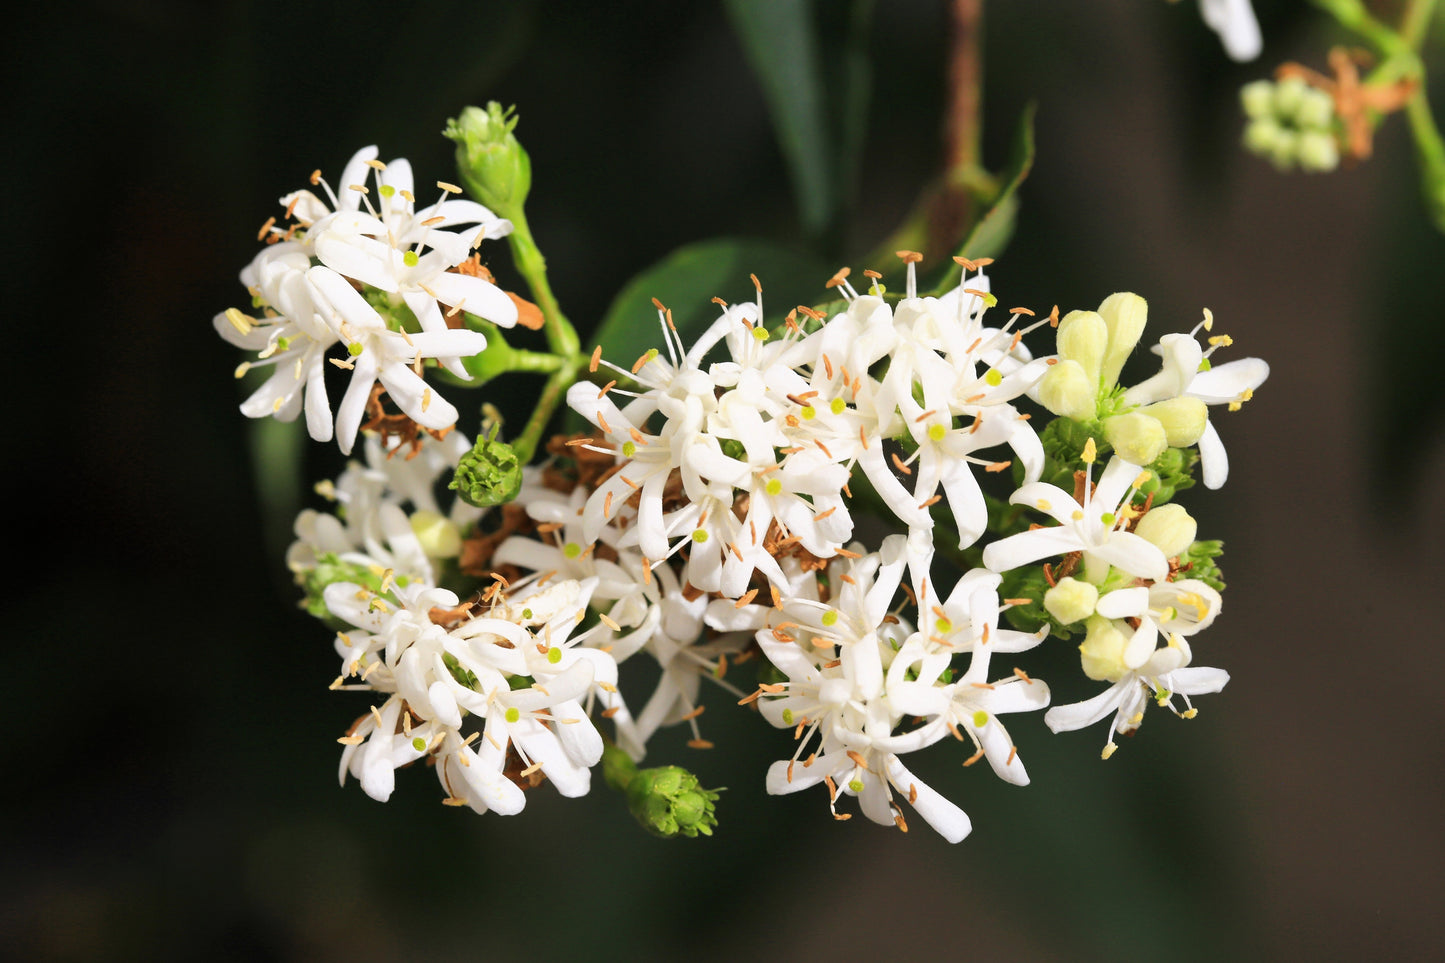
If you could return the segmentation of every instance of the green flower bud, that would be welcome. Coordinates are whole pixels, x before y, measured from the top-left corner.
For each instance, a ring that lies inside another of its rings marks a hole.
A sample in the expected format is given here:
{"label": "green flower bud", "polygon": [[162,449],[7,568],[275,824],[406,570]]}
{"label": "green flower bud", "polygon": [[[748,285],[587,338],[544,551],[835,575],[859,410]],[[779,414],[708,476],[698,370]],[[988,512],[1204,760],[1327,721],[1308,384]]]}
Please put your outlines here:
{"label": "green flower bud", "polygon": [[1309,88],[1301,99],[1295,113],[1295,121],[1302,129],[1327,130],[1333,122],[1335,115],[1335,106],[1333,98],[1326,92],[1317,88]]}
{"label": "green flower bud", "polygon": [[1274,94],[1274,107],[1277,114],[1284,117],[1295,117],[1307,97],[1310,89],[1303,79],[1296,77],[1288,77],[1276,83]]}
{"label": "green flower bud", "polygon": [[1095,418],[1096,408],[1097,382],[1089,376],[1077,361],[1066,360],[1050,367],[1039,381],[1037,390],[1040,403],[1054,414],[1077,421],[1086,421]]}
{"label": "green flower bud", "polygon": [[1101,363],[1108,346],[1109,331],[1102,317],[1093,311],[1072,311],[1061,320],[1056,335],[1059,359],[1076,361],[1093,382],[1098,382]]}
{"label": "green flower bud", "polygon": [[1290,169],[1293,165],[1297,157],[1299,136],[1295,131],[1280,128],[1276,133],[1274,140],[1266,154],[1276,168],[1282,171]]}
{"label": "green flower bud", "polygon": [[1296,158],[1301,169],[1310,172],[1326,172],[1334,170],[1339,164],[1339,153],[1335,139],[1331,134],[1317,131],[1305,131],[1298,136]]}
{"label": "green flower bud", "polygon": [[431,558],[449,558],[458,556],[461,551],[462,541],[459,527],[449,519],[435,512],[424,510],[419,510],[410,516],[410,525],[424,552]]}
{"label": "green flower bud", "polygon": [[1180,556],[1193,544],[1197,531],[1197,523],[1182,506],[1173,503],[1153,508],[1137,521],[1133,531],[1157,547],[1169,558]]}
{"label": "green flower bud", "polygon": [[1128,671],[1122,657],[1129,637],[1118,627],[1124,623],[1094,615],[1088,618],[1085,642],[1079,646],[1083,671],[1091,680],[1116,682]]}
{"label": "green flower bud", "polygon": [[1150,464],[1169,447],[1164,426],[1156,419],[1137,411],[1104,419],[1103,426],[1105,437],[1118,454],[1128,461],[1141,466]]}
{"label": "green flower bud", "polygon": [[1240,95],[1242,107],[1247,116],[1254,119],[1272,117],[1274,109],[1274,84],[1265,78],[1248,84],[1241,88]]}
{"label": "green flower bud", "polygon": [[1098,312],[1107,326],[1109,336],[1108,349],[1104,357],[1100,372],[1101,382],[1107,385],[1115,384],[1124,363],[1140,339],[1147,321],[1147,302],[1140,296],[1125,291],[1111,295],[1102,302]]}
{"label": "green flower bud", "polygon": [[1045,593],[1043,604],[1050,615],[1061,623],[1066,625],[1086,618],[1093,614],[1098,600],[1098,589],[1092,584],[1065,577]]}
{"label": "green flower bud", "polygon": [[509,502],[516,497],[522,483],[522,465],[510,445],[495,439],[495,430],[492,437],[479,439],[471,451],[461,458],[449,487],[457,491],[463,500],[476,507],[488,507]]}
{"label": "green flower bud", "polygon": [[714,803],[721,790],[709,790],[701,787],[696,776],[681,767],[669,766],[638,770],[626,753],[614,746],[609,746],[604,752],[604,774],[609,785],[625,793],[630,811],[642,826],[653,834],[662,838],[685,836],[710,835],[717,824]]}
{"label": "green flower bud", "polygon": [[1208,424],[1208,406],[1198,398],[1182,396],[1139,408],[1139,412],[1159,421],[1165,430],[1168,445],[1172,447],[1188,447],[1198,442]]}
{"label": "green flower bud", "polygon": [[512,133],[518,121],[513,108],[504,109],[497,102],[489,102],[485,110],[477,107],[466,107],[458,118],[449,119],[444,135],[457,143],[456,158],[460,177],[468,193],[501,217],[512,218],[519,216],[530,189],[531,177],[530,157]]}
{"label": "green flower bud", "polygon": [[1247,125],[1243,138],[1244,147],[1254,154],[1267,157],[1271,155],[1282,128],[1273,117],[1262,117],[1252,121]]}

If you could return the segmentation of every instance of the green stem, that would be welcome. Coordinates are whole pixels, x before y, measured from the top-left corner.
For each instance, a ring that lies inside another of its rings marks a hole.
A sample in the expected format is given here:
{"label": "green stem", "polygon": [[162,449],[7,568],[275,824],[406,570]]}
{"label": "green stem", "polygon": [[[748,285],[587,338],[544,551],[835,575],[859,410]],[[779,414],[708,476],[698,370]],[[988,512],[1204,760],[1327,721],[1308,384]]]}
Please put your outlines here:
{"label": "green stem", "polygon": [[513,348],[509,358],[509,371],[535,373],[552,373],[560,370],[570,359],[546,352],[537,352]]}
{"label": "green stem", "polygon": [[544,331],[552,354],[570,358],[578,353],[580,342],[575,330],[562,311],[547,279],[546,260],[534,240],[524,213],[519,210],[509,216],[513,223],[513,230],[508,238],[516,267],[526,281],[533,296],[544,317]]}
{"label": "green stem", "polygon": [[1445,144],[1432,116],[1423,81],[1406,106],[1406,115],[1414,137],[1417,157],[1421,170],[1421,186],[1430,215],[1438,228],[1445,232]]}
{"label": "green stem", "polygon": [[1426,32],[1434,10],[1436,0],[1411,0],[1402,17],[1399,37],[1409,49],[1418,52],[1423,44]]}
{"label": "green stem", "polygon": [[522,465],[529,463],[541,439],[542,434],[555,410],[572,384],[576,381],[585,359],[575,354],[567,359],[562,359],[562,366],[548,378],[532,415],[518,438],[512,442],[513,449]]}
{"label": "green stem", "polygon": [[1402,53],[1411,53],[1410,49],[1396,32],[1373,17],[1361,0],[1312,0],[1316,5],[1331,15],[1342,25],[1363,37],[1375,46],[1383,56],[1392,57]]}

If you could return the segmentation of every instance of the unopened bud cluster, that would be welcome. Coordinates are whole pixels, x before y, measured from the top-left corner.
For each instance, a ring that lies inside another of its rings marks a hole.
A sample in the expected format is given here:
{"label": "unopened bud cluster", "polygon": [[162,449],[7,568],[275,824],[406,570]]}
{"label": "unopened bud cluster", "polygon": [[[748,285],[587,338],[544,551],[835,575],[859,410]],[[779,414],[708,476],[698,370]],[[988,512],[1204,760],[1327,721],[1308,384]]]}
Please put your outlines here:
{"label": "unopened bud cluster", "polygon": [[1242,141],[1248,150],[1269,160],[1280,170],[1298,169],[1308,172],[1325,172],[1334,170],[1339,164],[1340,156],[1335,132],[1336,116],[1334,100],[1328,92],[1311,86],[1299,77],[1289,76],[1276,82],[1264,79],[1250,83],[1241,89],[1241,102],[1248,121]]}

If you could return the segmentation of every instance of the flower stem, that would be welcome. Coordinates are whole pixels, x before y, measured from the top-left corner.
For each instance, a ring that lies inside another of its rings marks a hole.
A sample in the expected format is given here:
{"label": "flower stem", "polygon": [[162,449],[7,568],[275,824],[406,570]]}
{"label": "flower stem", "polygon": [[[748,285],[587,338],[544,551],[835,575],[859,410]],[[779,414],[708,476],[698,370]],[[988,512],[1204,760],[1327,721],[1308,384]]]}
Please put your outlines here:
{"label": "flower stem", "polygon": [[550,418],[567,391],[576,380],[584,360],[575,355],[562,361],[562,365],[550,375],[538,399],[537,404],[522,433],[511,445],[521,464],[529,464]]}
{"label": "flower stem", "polygon": [[1399,35],[1404,44],[1411,49],[1418,52],[1423,44],[1426,31],[1434,11],[1436,0],[1411,0],[1402,17]]}
{"label": "flower stem", "polygon": [[570,358],[578,353],[580,342],[575,330],[562,311],[547,279],[546,260],[534,240],[524,213],[520,209],[511,215],[513,230],[508,237],[515,265],[526,281],[544,319],[544,330],[552,354]]}

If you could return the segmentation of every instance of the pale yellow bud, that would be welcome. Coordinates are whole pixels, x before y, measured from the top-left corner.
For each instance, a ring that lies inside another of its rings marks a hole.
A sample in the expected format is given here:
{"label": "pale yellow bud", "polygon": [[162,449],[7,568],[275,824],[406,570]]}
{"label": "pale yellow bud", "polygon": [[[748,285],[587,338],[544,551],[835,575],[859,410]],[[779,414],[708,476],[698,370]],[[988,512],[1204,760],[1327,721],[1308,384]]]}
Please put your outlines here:
{"label": "pale yellow bud", "polygon": [[1043,604],[1048,613],[1061,623],[1066,625],[1088,617],[1094,613],[1098,598],[1098,589],[1093,585],[1066,576],[1044,594]]}
{"label": "pale yellow bud", "polygon": [[1065,360],[1049,368],[1039,382],[1037,388],[1039,401],[1052,413],[1079,421],[1089,421],[1095,416],[1097,383],[1086,374],[1082,366],[1077,361]]}
{"label": "pale yellow bud", "polygon": [[1093,614],[1088,618],[1085,642],[1079,646],[1083,671],[1091,680],[1117,682],[1128,670],[1122,657],[1129,638],[1119,627],[1122,623]]}
{"label": "pale yellow bud", "polygon": [[1098,312],[1106,324],[1109,336],[1108,347],[1100,369],[1100,376],[1104,384],[1114,384],[1124,363],[1140,339],[1147,320],[1147,301],[1136,294],[1122,292],[1111,295],[1102,302]]}
{"label": "pale yellow bud", "polygon": [[1142,407],[1139,412],[1159,421],[1164,428],[1169,446],[1178,448],[1187,447],[1198,442],[1208,424],[1208,406],[1198,398],[1182,396]]}
{"label": "pale yellow bud", "polygon": [[1182,506],[1172,503],[1151,509],[1135,524],[1134,532],[1160,549],[1167,558],[1174,558],[1186,551],[1195,540],[1197,532],[1197,523]]}
{"label": "pale yellow bud", "polygon": [[1060,358],[1077,362],[1091,379],[1097,381],[1101,364],[1108,346],[1109,333],[1103,318],[1099,314],[1089,311],[1072,311],[1060,321],[1056,336],[1056,341]]}
{"label": "pale yellow bud", "polygon": [[422,510],[413,513],[410,517],[410,525],[427,556],[434,558],[448,558],[457,556],[461,553],[462,541],[460,531],[457,525],[445,517],[434,512]]}
{"label": "pale yellow bud", "polygon": [[1297,146],[1297,159],[1300,169],[1311,172],[1324,172],[1334,170],[1339,164],[1339,152],[1334,138],[1329,132],[1307,131],[1299,135]]}
{"label": "pale yellow bud", "polygon": [[1121,457],[1137,465],[1148,465],[1161,455],[1168,446],[1165,428],[1157,419],[1138,412],[1131,412],[1105,419],[1103,423],[1105,437]]}

